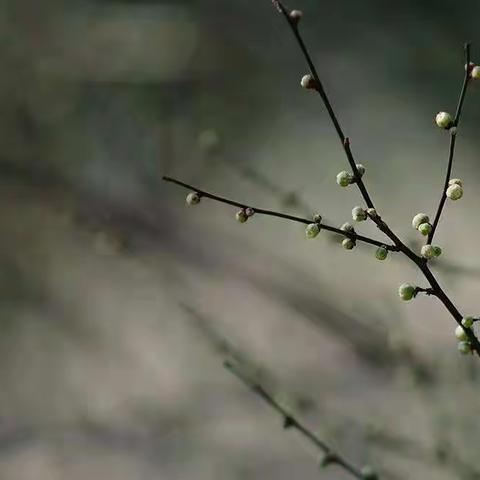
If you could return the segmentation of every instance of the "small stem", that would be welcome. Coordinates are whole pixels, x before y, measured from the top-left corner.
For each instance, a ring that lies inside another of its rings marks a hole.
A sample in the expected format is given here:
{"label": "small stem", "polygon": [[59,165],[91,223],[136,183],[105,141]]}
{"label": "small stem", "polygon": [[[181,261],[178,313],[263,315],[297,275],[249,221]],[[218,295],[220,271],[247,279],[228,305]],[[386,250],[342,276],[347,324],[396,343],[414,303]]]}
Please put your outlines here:
{"label": "small stem", "polygon": [[[164,175],[163,179],[164,181],[173,183],[189,190],[196,192],[202,197],[209,198],[218,202],[245,209],[251,208],[256,214],[280,218],[303,224],[307,224],[315,223],[314,220],[291,215],[275,211],[258,208],[207,192],[194,186],[173,178]],[[399,251],[396,245],[387,245],[383,242],[358,234],[355,232],[347,232],[340,229],[323,223],[317,223],[323,229],[351,239],[373,245],[379,247],[384,247],[390,251]]]}
{"label": "small stem", "polygon": [[336,464],[357,479],[364,479],[361,471],[345,458],[332,450],[329,446],[289,412],[277,402],[274,398],[263,386],[258,383],[254,382],[244,374],[234,365],[230,361],[225,361],[223,366],[236,377],[254,393],[257,395],[283,418],[283,425],[285,429],[294,428],[323,453],[324,457],[321,463],[325,466]]}
{"label": "small stem", "polygon": [[450,140],[449,154],[445,179],[441,197],[437,209],[435,217],[430,234],[428,235],[427,244],[431,244],[441,217],[446,200],[446,193],[449,186],[455,153],[457,131],[461,118],[462,110],[468,87],[471,77],[470,66],[470,44],[466,43],[464,48],[465,50],[465,74],[458,102],[455,116],[453,126],[450,130],[451,135]]}

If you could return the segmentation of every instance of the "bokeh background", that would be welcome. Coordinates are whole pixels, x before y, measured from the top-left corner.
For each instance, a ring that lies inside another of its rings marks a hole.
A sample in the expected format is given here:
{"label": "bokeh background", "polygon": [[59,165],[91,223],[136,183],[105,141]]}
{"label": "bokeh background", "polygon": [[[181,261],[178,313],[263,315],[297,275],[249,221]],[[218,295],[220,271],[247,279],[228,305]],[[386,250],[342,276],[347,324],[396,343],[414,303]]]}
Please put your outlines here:
{"label": "bokeh background", "polygon": [[[425,284],[414,268],[398,256],[379,263],[368,245],[347,253],[327,232],[307,243],[302,225],[256,216],[243,226],[235,221],[235,209],[204,200],[197,208],[185,208],[185,192],[160,180],[165,173],[253,205],[308,215],[319,212],[335,226],[349,220],[351,208],[361,202],[356,188],[338,189],[334,176],[347,165],[319,98],[298,87],[306,68],[286,24],[268,0],[131,0],[2,0],[0,8],[0,216],[0,476],[1,480],[165,479],[172,480],[348,478],[338,469],[318,470],[319,454],[292,432],[283,432],[280,419],[222,367],[222,359],[232,358],[312,427],[322,438],[358,464],[373,463],[385,479],[479,479],[480,416],[478,359],[458,355],[452,319],[436,300],[422,297],[405,305],[397,297],[397,286],[405,281]],[[358,160],[367,167],[366,182],[384,218],[417,249],[421,243],[409,223],[418,210],[433,214],[441,194],[449,137],[432,124],[437,110],[454,111],[463,76],[463,42],[472,41],[474,55],[480,62],[479,1],[405,0],[401,2],[296,0],[288,5],[305,11],[302,30]],[[480,88],[472,84],[464,110],[454,175],[465,180],[466,197],[456,204],[448,203],[436,239],[445,252],[433,267],[463,313],[479,313],[480,259],[478,255],[480,180]],[[360,225],[363,233],[380,236],[370,225]]]}

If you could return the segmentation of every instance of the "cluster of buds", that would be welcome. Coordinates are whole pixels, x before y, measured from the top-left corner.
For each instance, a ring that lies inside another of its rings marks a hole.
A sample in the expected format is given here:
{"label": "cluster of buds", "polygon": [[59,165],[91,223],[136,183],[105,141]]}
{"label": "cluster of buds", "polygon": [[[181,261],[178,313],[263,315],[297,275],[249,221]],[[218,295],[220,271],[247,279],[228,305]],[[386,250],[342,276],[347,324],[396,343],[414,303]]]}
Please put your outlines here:
{"label": "cluster of buds", "polygon": [[450,199],[454,201],[459,200],[463,195],[463,182],[459,179],[451,179],[449,182],[448,187],[446,191],[446,196]]}
{"label": "cluster of buds", "polygon": [[[337,174],[336,179],[337,184],[342,187],[346,187],[356,182],[356,176],[351,173],[346,171],[342,171]],[[365,173],[365,167],[361,164],[356,164],[356,167],[359,177],[362,177]]]}
{"label": "cluster of buds", "polygon": [[431,244],[427,244],[421,247],[421,256],[426,259],[431,259],[435,257],[439,257],[442,253],[442,249],[438,246],[430,245]]}
{"label": "cluster of buds", "polygon": [[[346,237],[342,242],[342,247],[347,250],[351,250],[355,248],[356,244],[355,240],[349,237]],[[342,231],[350,233],[355,233],[354,227],[349,223],[348,222],[343,224],[340,228]]]}
{"label": "cluster of buds", "polygon": [[422,235],[427,236],[431,233],[432,229],[428,215],[427,215],[423,213],[417,213],[419,214],[415,215],[412,221],[412,227],[420,232]]}
{"label": "cluster of buds", "polygon": [[242,209],[236,213],[236,220],[240,223],[245,223],[247,222],[249,218],[253,216],[255,212],[253,208],[248,207],[243,209]]}
{"label": "cluster of buds", "polygon": [[306,237],[308,239],[312,239],[317,237],[320,232],[321,228],[321,225],[322,217],[320,214],[316,214],[313,218],[314,223],[312,223],[308,224],[305,231]]}
{"label": "cluster of buds", "polygon": [[462,325],[457,326],[455,330],[455,336],[459,341],[458,345],[458,349],[461,353],[465,355],[473,352],[472,346],[469,339],[467,332],[469,330],[472,328],[475,320],[473,316],[467,316],[462,319]]}

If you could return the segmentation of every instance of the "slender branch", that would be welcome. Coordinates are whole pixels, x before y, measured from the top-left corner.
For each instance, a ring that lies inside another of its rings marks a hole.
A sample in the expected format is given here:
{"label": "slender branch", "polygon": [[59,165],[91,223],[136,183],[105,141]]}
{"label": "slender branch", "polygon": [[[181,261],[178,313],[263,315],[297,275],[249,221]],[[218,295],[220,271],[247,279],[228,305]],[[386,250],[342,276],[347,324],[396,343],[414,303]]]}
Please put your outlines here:
{"label": "slender branch", "polygon": [[278,403],[270,393],[261,385],[251,380],[229,361],[225,361],[223,366],[248,387],[251,391],[257,395],[283,418],[283,425],[285,429],[294,428],[307,439],[324,454],[320,463],[322,467],[326,467],[330,465],[336,465],[348,472],[353,477],[361,480],[365,478],[361,470],[356,467],[344,457],[334,451],[322,440],[298,420],[288,411]]}
{"label": "slender branch", "polygon": [[[311,219],[304,218],[275,211],[258,208],[223,197],[201,190],[194,186],[164,175],[163,180],[167,182],[170,182],[197,193],[202,197],[209,198],[218,202],[238,207],[244,210],[248,209],[252,209],[254,213],[262,215],[280,218],[307,225],[315,222]],[[332,226],[322,223],[317,224],[323,229],[354,240],[370,244],[379,247],[384,247],[390,251],[399,251],[396,245],[387,245],[383,242],[358,234],[355,232],[348,232]]]}
{"label": "slender branch", "polygon": [[441,217],[446,200],[446,194],[451,176],[455,151],[457,131],[460,122],[462,111],[462,109],[471,77],[470,64],[470,44],[466,43],[464,48],[465,50],[465,74],[458,102],[455,116],[453,126],[450,130],[450,144],[446,175],[442,193],[430,234],[428,236],[427,243],[431,244]]}

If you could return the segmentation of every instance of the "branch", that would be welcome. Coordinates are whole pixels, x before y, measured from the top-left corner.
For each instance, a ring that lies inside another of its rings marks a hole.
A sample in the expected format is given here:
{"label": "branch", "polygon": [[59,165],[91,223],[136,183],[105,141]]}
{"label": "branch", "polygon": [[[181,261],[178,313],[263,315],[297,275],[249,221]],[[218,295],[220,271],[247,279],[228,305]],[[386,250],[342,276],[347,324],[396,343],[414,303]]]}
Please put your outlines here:
{"label": "branch", "polygon": [[451,176],[455,152],[457,129],[461,120],[462,109],[471,77],[470,66],[470,44],[466,43],[464,48],[465,50],[465,74],[462,87],[452,128],[450,130],[451,137],[450,142],[449,155],[445,180],[440,200],[432,227],[432,229],[428,237],[427,244],[431,244],[441,217],[446,200],[446,194]]}
{"label": "branch", "polygon": [[[173,183],[187,189],[197,193],[202,197],[209,198],[218,202],[241,208],[243,210],[251,209],[256,214],[280,218],[307,225],[315,222],[311,219],[304,218],[286,214],[280,212],[253,207],[248,205],[201,190],[194,186],[164,175],[163,179],[164,181]],[[322,229],[353,239],[351,240],[367,243],[379,247],[384,247],[390,251],[398,251],[398,248],[394,245],[385,245],[385,243],[353,232],[344,231],[339,228],[333,227],[323,223],[317,223]]]}
{"label": "branch", "polygon": [[223,366],[248,387],[251,391],[257,395],[283,418],[283,425],[285,429],[294,428],[324,454],[320,464],[323,468],[332,465],[337,465],[355,478],[362,480],[366,478],[372,479],[378,479],[378,476],[371,471],[368,477],[364,471],[359,469],[338,453],[334,452],[326,443],[319,438],[276,401],[272,395],[261,385],[254,382],[241,372],[231,362],[225,361]]}

